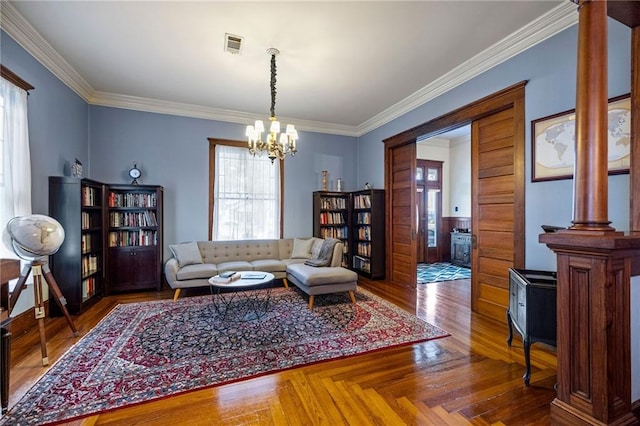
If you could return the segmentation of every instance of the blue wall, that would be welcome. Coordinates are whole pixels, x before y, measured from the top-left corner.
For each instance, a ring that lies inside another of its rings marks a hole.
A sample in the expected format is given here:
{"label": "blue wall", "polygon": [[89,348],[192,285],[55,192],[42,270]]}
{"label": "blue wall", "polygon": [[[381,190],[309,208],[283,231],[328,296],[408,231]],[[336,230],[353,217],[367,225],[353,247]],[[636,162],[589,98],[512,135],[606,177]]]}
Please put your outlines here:
{"label": "blue wall", "polygon": [[[141,183],[164,186],[164,218],[165,244],[173,244],[177,242],[208,239],[208,220],[209,138],[244,140],[245,125],[106,107],[90,106],[90,153],[92,178],[111,183],[129,183],[128,170],[136,163],[143,173]],[[356,138],[307,132],[300,132],[299,151],[294,158],[285,159],[284,175],[285,183],[284,237],[307,236],[312,235],[312,192],[320,189],[318,163],[329,169],[335,163],[356,164],[357,142]],[[356,181],[356,167],[342,167],[342,177],[346,183]]]}
{"label": "blue wall", "polygon": [[28,93],[28,113],[32,182],[32,213],[48,214],[48,175],[62,175],[64,170],[77,158],[84,165],[85,175],[89,173],[88,137],[89,119],[87,103],[38,62],[9,36],[0,30],[0,48],[2,64],[36,88]]}
{"label": "blue wall", "polygon": [[[531,145],[530,122],[535,119],[574,108],[576,92],[577,26],[574,26],[537,45],[410,112],[359,138],[358,153],[359,164],[358,183],[374,182],[376,187],[384,187],[384,147],[382,140],[411,128],[496,92],[518,82],[527,80],[525,105],[526,159],[526,267],[534,269],[546,269],[555,270],[555,255],[545,246],[537,242],[541,224],[568,226],[572,219],[572,180],[531,183]],[[630,92],[630,29],[610,19],[609,24],[609,98]],[[609,177],[609,218],[618,230],[628,230],[629,188],[629,175],[620,175]]]}

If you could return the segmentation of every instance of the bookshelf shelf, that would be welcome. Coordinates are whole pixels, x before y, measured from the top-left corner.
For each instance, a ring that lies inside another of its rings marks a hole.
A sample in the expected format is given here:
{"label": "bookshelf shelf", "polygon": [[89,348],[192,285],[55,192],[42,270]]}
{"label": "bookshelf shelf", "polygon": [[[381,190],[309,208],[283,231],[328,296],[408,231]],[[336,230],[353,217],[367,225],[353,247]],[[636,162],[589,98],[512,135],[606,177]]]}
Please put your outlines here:
{"label": "bookshelf shelf", "polygon": [[352,202],[352,242],[353,256],[351,265],[352,269],[362,275],[372,279],[380,279],[385,277],[385,251],[384,190],[371,189],[351,192]]}

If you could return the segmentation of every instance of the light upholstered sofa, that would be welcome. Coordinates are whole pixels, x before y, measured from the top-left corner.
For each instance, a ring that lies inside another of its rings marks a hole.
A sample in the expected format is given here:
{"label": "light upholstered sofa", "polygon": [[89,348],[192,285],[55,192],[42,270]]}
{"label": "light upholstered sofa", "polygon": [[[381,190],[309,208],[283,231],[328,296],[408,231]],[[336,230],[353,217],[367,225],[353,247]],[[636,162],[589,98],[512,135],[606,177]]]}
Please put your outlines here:
{"label": "light upholstered sofa", "polygon": [[[169,246],[173,255],[165,264],[164,268],[166,279],[170,287],[175,290],[174,301],[178,298],[182,288],[204,287],[209,286],[208,279],[215,275],[228,271],[261,271],[273,273],[276,279],[283,279],[284,285],[289,286],[286,280],[287,266],[292,264],[301,263],[317,254],[322,246],[323,239],[312,237],[269,240],[207,241],[191,242]],[[334,246],[330,267],[340,267],[344,246],[341,242]]]}

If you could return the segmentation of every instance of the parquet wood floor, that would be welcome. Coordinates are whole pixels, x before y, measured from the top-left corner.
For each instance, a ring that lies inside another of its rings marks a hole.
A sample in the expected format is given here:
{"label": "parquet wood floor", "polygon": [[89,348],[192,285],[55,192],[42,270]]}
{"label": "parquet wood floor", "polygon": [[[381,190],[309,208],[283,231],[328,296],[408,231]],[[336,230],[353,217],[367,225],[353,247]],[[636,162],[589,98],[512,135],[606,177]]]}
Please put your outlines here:
{"label": "parquet wood floor", "polygon": [[[522,342],[517,335],[511,348],[506,345],[507,325],[470,313],[470,283],[465,280],[420,285],[415,299],[393,289],[385,281],[361,282],[362,286],[385,297],[392,302],[451,333],[451,337],[308,366],[219,387],[189,393],[98,415],[72,423],[80,425],[215,425],[502,425],[549,424],[549,405],[555,395],[556,359],[554,350],[541,344],[532,345],[532,386],[524,386],[522,378],[524,372]],[[10,405],[16,402],[47,368],[40,366],[39,338],[36,329],[13,340]],[[73,319],[82,336],[117,304],[145,300],[172,298],[171,291],[107,296],[86,312]],[[49,358],[52,364],[76,341],[63,318],[47,319],[47,337]]]}

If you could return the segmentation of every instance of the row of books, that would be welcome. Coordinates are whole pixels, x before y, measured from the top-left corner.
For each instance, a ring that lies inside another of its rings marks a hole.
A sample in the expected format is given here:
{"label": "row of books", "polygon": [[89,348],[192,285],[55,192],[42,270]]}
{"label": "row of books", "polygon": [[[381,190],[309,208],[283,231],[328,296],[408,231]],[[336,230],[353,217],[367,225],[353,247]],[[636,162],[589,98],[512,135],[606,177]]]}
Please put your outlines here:
{"label": "row of books", "polygon": [[82,276],[86,276],[94,273],[98,271],[99,267],[98,266],[98,255],[89,255],[87,256],[82,256],[81,264],[81,268]]}
{"label": "row of books", "polygon": [[356,195],[358,196],[354,196],[354,206],[356,209],[367,208],[371,208],[371,200],[370,195]]}
{"label": "row of books", "polygon": [[108,243],[110,248],[111,247],[140,246],[148,246],[157,245],[157,231],[143,230],[136,231],[115,231],[109,232]]}
{"label": "row of books", "polygon": [[345,221],[343,213],[337,212],[321,212],[319,219],[321,225],[329,225],[338,224],[340,225],[345,224]]}
{"label": "row of books", "polygon": [[321,209],[325,210],[329,210],[346,209],[346,199],[342,197],[323,197],[320,199]]}
{"label": "row of books", "polygon": [[359,256],[354,256],[352,261],[353,267],[354,269],[358,269],[368,273],[370,273],[371,265],[369,260]]}
{"label": "row of books", "polygon": [[81,228],[82,230],[86,230],[91,228],[94,227],[92,222],[92,216],[90,213],[86,212],[81,212]]}
{"label": "row of books", "polygon": [[145,211],[135,212],[111,212],[109,216],[109,222],[111,227],[137,227],[141,226],[144,227],[157,226],[157,222],[155,212],[146,210]]}
{"label": "row of books", "polygon": [[357,251],[358,255],[370,257],[371,255],[371,243],[358,243],[357,246]]}
{"label": "row of books", "polygon": [[345,225],[345,227],[325,228],[320,229],[320,233],[322,238],[329,238],[344,239],[348,238],[348,229]]}
{"label": "row of books", "polygon": [[371,227],[369,226],[360,226],[362,227],[358,227],[357,231],[358,239],[360,240],[371,241]]}
{"label": "row of books", "polygon": [[93,250],[93,247],[97,247],[100,246],[100,236],[88,233],[81,235],[81,252],[84,254],[89,252]]}
{"label": "row of books", "polygon": [[99,205],[99,194],[97,189],[92,187],[84,186],[81,188],[82,194],[82,205],[85,206],[90,206],[88,207]]}
{"label": "row of books", "polygon": [[82,281],[82,298],[83,302],[95,295],[96,287],[96,277],[88,277]]}
{"label": "row of books", "polygon": [[156,193],[124,193],[110,192],[109,194],[108,203],[109,207],[134,207],[155,208],[157,205],[157,198]]}
{"label": "row of books", "polygon": [[369,212],[358,212],[356,216],[356,223],[359,224],[370,224],[371,222],[371,213]]}

